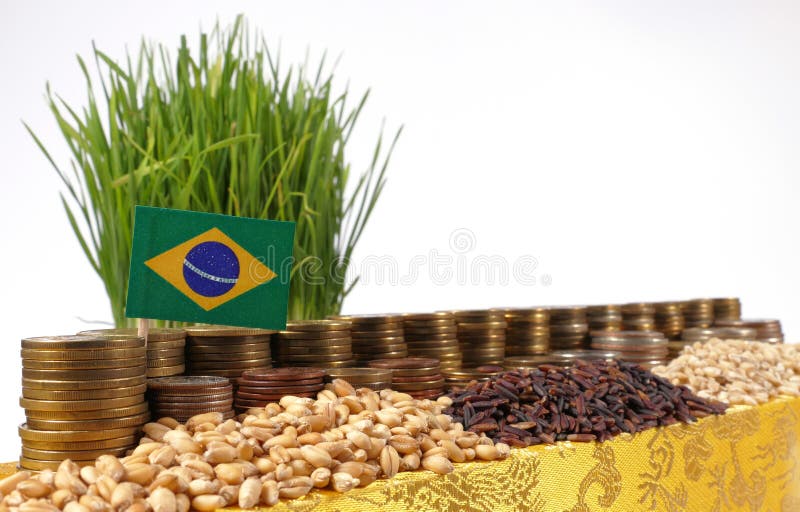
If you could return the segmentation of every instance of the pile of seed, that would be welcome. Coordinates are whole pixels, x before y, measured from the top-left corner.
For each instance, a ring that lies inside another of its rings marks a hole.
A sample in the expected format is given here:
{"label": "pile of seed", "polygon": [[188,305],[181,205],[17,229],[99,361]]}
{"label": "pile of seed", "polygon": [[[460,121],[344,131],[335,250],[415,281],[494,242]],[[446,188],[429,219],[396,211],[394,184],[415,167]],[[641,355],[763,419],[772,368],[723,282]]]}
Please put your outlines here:
{"label": "pile of seed", "polygon": [[684,348],[680,355],[665,366],[655,367],[653,371],[675,383],[688,386],[700,397],[719,400],[734,404],[756,405],[781,395],[800,396],[800,351],[797,345],[781,345],[736,339],[724,340],[714,338],[704,343],[697,342]]}
{"label": "pile of seed", "polygon": [[485,382],[476,383],[461,391],[447,395],[454,403],[442,411],[463,424],[467,431],[485,434],[497,442],[519,447],[562,440],[577,441],[607,440],[623,432],[632,433],[658,426],[694,421],[700,417],[724,412],[726,405],[701,399],[684,386],[676,386],[633,363],[597,360],[593,361],[579,361],[573,366],[564,368],[552,365],[541,365],[537,368],[506,372]]}
{"label": "pile of seed", "polygon": [[260,409],[251,409],[248,415],[226,420],[219,411],[193,416],[184,425],[168,417],[142,427],[146,436],[129,456],[119,459],[111,455],[100,456],[93,465],[81,467],[66,459],[55,472],[48,469],[34,476],[24,470],[0,481],[1,509],[23,512],[149,512],[187,512],[191,509],[206,512],[229,506],[244,508],[276,504],[280,498],[299,498],[315,488],[330,488],[341,493],[370,483],[381,477],[391,478],[400,471],[422,468],[442,474],[454,471],[453,462],[502,459],[509,454],[510,446],[492,442],[488,437],[468,431],[441,411],[452,402],[445,396],[436,401],[415,399],[404,393],[387,390],[377,392],[364,388],[356,390],[345,381],[335,380],[316,399],[287,396]]}

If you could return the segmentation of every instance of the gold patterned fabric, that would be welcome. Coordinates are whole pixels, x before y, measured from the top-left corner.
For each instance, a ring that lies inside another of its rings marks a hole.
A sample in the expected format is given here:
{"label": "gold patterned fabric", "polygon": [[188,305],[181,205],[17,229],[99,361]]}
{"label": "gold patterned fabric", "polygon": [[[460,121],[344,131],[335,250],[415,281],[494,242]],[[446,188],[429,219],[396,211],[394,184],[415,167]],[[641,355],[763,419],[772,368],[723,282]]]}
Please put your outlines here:
{"label": "gold patterned fabric", "polygon": [[283,502],[268,510],[283,511],[454,511],[520,511],[588,512],[593,511],[769,511],[800,512],[800,479],[798,445],[800,437],[800,399],[779,399],[757,407],[737,407],[723,416],[706,418],[692,425],[678,425],[645,431],[634,436],[624,435],[605,443],[565,443],[514,450],[508,459],[500,462],[481,462],[456,465],[456,472],[440,477],[426,471],[400,474],[390,481],[380,481],[348,493],[314,492],[305,498]]}

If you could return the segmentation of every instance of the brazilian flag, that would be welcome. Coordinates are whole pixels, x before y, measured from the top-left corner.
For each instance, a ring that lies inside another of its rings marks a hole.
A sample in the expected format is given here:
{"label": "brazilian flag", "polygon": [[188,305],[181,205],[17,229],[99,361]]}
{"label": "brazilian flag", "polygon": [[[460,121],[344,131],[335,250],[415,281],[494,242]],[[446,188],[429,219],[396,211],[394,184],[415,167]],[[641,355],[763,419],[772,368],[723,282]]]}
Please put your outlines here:
{"label": "brazilian flag", "polygon": [[196,212],[137,206],[135,212],[135,220],[126,316],[136,318],[149,318],[272,329],[284,329],[286,324],[289,284],[295,223],[247,218]]}

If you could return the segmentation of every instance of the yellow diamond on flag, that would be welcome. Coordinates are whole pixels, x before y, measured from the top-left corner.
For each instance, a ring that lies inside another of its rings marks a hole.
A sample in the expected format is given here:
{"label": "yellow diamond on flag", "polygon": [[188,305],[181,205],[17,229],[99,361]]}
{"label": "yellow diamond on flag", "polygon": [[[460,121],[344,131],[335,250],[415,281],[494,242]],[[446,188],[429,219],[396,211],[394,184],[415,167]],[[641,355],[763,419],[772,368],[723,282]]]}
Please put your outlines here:
{"label": "yellow diamond on flag", "polygon": [[217,228],[213,228],[146,261],[147,266],[207,312],[277,277],[274,272]]}

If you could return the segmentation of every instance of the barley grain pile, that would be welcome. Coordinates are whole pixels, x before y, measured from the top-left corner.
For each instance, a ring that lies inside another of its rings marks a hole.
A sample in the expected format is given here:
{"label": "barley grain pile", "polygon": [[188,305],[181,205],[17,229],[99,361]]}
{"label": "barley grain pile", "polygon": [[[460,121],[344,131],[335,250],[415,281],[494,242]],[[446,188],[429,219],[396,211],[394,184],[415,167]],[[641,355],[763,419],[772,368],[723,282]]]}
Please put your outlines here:
{"label": "barley grain pile", "polygon": [[723,340],[715,338],[703,343],[698,342],[684,348],[680,355],[665,366],[656,367],[651,371],[668,379],[674,384],[686,385],[700,397],[717,400],[731,404],[757,405],[781,395],[800,396],[800,351],[797,345],[772,344],[754,341],[738,340]]}

